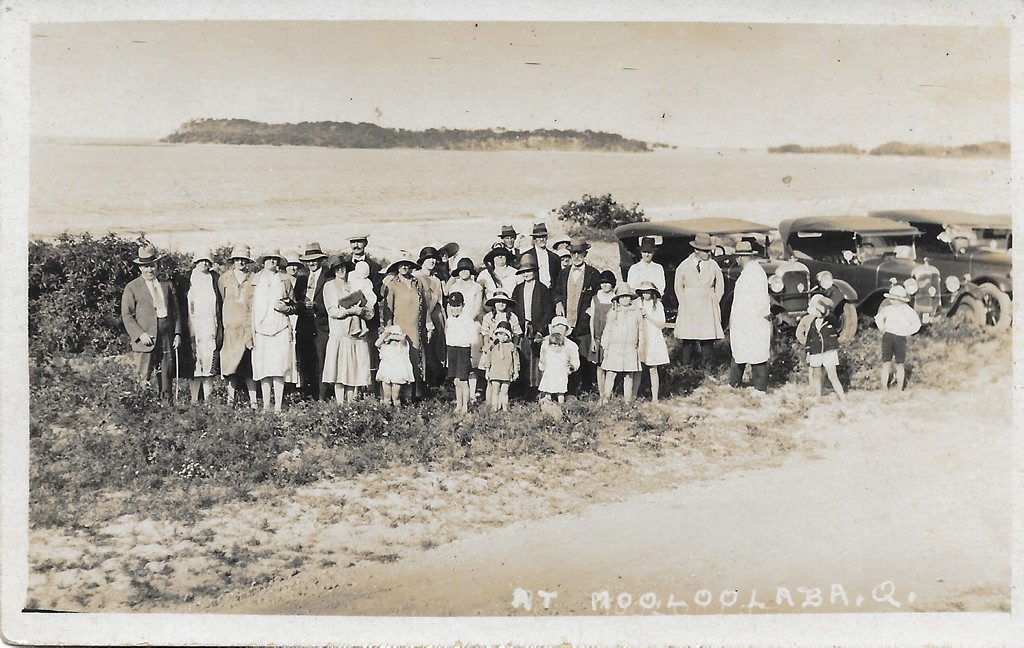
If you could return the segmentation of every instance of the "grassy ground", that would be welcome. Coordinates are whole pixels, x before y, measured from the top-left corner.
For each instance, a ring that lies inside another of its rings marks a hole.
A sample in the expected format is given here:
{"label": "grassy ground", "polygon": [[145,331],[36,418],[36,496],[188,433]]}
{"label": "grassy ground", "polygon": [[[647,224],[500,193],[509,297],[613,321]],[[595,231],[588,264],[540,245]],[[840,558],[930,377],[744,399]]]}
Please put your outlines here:
{"label": "grassy ground", "polygon": [[[793,435],[794,424],[811,408],[801,351],[789,340],[778,340],[771,367],[772,391],[767,400],[723,384],[729,353],[721,344],[706,375],[671,364],[664,369],[663,388],[670,397],[661,405],[575,401],[555,413],[532,404],[516,404],[507,414],[479,411],[466,418],[454,418],[450,401],[433,400],[397,412],[369,402],[346,408],[316,403],[295,403],[279,416],[224,406],[161,405],[132,382],[123,359],[56,361],[32,368],[30,513],[32,522],[30,606],[69,609],[155,609],[194,604],[256,588],[294,573],[365,561],[391,561],[410,551],[442,544],[457,536],[524,518],[539,517],[734,468],[771,465],[796,450],[813,452],[813,445]],[[1006,361],[1010,333],[988,334],[941,321],[912,340],[909,386],[956,390],[981,362]],[[852,391],[876,390],[879,335],[870,329],[843,350],[843,378]]]}

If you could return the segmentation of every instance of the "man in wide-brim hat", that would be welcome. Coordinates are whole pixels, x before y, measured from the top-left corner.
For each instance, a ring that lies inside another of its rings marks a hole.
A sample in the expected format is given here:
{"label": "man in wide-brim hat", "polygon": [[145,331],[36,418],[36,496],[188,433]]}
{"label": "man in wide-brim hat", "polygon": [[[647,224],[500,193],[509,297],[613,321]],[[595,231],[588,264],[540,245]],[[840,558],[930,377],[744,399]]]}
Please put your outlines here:
{"label": "man in wide-brim hat", "polygon": [[159,389],[162,400],[171,400],[173,393],[173,380],[176,374],[175,351],[181,343],[182,325],[179,317],[177,293],[171,282],[161,281],[157,275],[158,262],[162,257],[150,243],[139,247],[137,257],[133,260],[141,275],[129,282],[124,289],[121,302],[121,320],[128,335],[134,358],[137,378],[144,384],[150,385],[154,370],[160,370]]}
{"label": "man in wide-brim hat", "polygon": [[531,254],[524,254],[521,260],[521,266],[517,272],[523,279],[514,289],[511,297],[515,303],[513,310],[522,324],[524,332],[520,342],[520,348],[522,356],[522,369],[520,373],[520,388],[525,398],[532,398],[536,395],[541,375],[539,367],[539,356],[541,342],[548,332],[549,323],[554,316],[554,306],[551,292],[544,284],[537,280],[537,259]]}
{"label": "man in wide-brim hat", "polygon": [[295,346],[303,388],[308,396],[316,400],[326,400],[328,396],[328,386],[322,382],[322,378],[330,327],[328,314],[324,303],[323,292],[324,287],[331,278],[329,268],[325,267],[328,256],[317,242],[310,242],[305,245],[299,258],[306,266],[309,274],[297,277],[293,294],[297,309],[296,333]]}
{"label": "man in wide-brim hat", "polygon": [[556,253],[547,249],[548,231],[545,222],[534,223],[531,235],[533,245],[520,255],[520,262],[523,254],[533,254],[538,264],[538,280],[550,289],[554,289],[561,267],[560,259]]}
{"label": "man in wide-brim hat", "polygon": [[735,254],[741,271],[735,285],[729,323],[732,360],[729,380],[732,387],[740,387],[746,364],[751,365],[753,387],[760,392],[766,392],[768,376],[767,365],[770,358],[770,344],[772,329],[771,304],[766,273],[754,257],[755,252],[749,242],[741,241],[736,245]]}
{"label": "man in wide-brim hat", "polygon": [[687,365],[706,366],[710,359],[714,342],[725,337],[721,319],[721,302],[725,288],[724,276],[719,265],[709,256],[714,244],[707,233],[698,233],[690,245],[694,251],[677,266],[674,276],[674,291],[679,306],[673,336],[682,342],[682,364]]}
{"label": "man in wide-brim hat", "polygon": [[589,310],[594,296],[600,289],[600,272],[585,261],[591,245],[581,237],[575,237],[570,240],[569,250],[570,256],[570,266],[559,274],[555,285],[553,298],[556,315],[565,316],[571,332],[568,337],[582,350],[580,369],[569,376],[568,389],[571,394],[578,395],[581,389],[588,389],[596,384],[596,366],[589,358],[592,342]]}

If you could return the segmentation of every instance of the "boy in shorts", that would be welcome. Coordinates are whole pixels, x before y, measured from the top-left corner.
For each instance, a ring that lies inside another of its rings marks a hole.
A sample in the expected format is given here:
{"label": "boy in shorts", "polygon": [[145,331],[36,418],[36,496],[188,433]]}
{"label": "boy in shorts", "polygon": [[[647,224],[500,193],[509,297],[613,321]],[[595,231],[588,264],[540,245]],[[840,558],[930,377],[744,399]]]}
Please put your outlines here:
{"label": "boy in shorts", "polygon": [[888,390],[890,381],[890,360],[895,364],[896,387],[899,391],[903,391],[905,376],[905,363],[907,347],[907,338],[920,330],[921,324],[919,314],[909,305],[910,299],[902,285],[895,285],[884,295],[888,301],[884,302],[875,317],[876,325],[882,333],[882,364],[880,372],[881,382],[883,390]]}
{"label": "boy in shorts", "polygon": [[461,292],[455,291],[448,296],[448,315],[446,321],[447,378],[452,379],[455,388],[456,402],[455,413],[460,414],[467,414],[471,397],[468,379],[472,368],[471,347],[474,340],[479,333],[479,323],[475,321],[471,315],[464,313],[465,297]]}

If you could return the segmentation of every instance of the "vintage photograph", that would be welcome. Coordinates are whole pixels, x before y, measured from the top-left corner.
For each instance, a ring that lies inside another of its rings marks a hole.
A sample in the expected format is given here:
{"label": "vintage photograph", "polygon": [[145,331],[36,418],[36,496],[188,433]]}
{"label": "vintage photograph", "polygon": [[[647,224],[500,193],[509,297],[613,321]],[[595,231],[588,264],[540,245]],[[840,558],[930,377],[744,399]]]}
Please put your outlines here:
{"label": "vintage photograph", "polygon": [[539,21],[152,21],[34,22],[30,28],[27,345],[28,351],[28,570],[24,612],[441,617],[696,616],[1011,612],[1013,464],[1013,223],[1011,217],[1011,31],[1008,26]]}

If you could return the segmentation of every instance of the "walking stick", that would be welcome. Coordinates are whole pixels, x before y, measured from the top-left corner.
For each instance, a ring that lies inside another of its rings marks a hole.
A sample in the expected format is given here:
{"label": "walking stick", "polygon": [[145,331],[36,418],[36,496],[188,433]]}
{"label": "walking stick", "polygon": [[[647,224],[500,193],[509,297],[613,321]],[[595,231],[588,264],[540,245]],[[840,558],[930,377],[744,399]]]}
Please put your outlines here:
{"label": "walking stick", "polygon": [[179,351],[178,347],[174,347],[174,355],[175,365],[172,379],[174,383],[172,401],[176,405],[178,401],[179,382],[178,379],[180,372],[178,359],[179,357]]}

